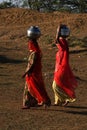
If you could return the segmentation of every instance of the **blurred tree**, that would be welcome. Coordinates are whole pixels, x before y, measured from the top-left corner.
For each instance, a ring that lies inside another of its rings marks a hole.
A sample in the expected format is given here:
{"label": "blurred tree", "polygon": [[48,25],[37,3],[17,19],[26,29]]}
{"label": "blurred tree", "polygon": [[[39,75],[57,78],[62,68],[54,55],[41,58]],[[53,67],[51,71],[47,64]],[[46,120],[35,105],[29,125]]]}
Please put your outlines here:
{"label": "blurred tree", "polygon": [[44,0],[43,3],[43,9],[46,9],[44,10],[49,12],[57,10],[58,6],[58,1],[56,0]]}
{"label": "blurred tree", "polygon": [[23,3],[22,0],[9,0],[14,6],[15,7],[21,7]]}
{"label": "blurred tree", "polygon": [[7,0],[9,1],[5,0],[4,1],[0,3],[0,7],[1,9],[6,8],[17,7],[21,7],[23,3],[22,0]]}
{"label": "blurred tree", "polygon": [[83,13],[87,12],[87,0],[79,0],[79,4],[78,9],[79,7],[79,12]]}
{"label": "blurred tree", "polygon": [[[71,11],[72,12],[76,12],[83,13],[87,12],[87,0],[64,0],[63,3],[64,1],[63,6],[67,5],[66,6],[66,7],[70,7]],[[61,3],[61,0],[60,1]]]}
{"label": "blurred tree", "polygon": [[32,9],[40,11],[40,10],[42,6],[42,1],[40,0],[30,0],[32,1],[28,0],[29,7]]}
{"label": "blurred tree", "polygon": [[11,7],[15,6],[10,2],[12,1],[6,2],[8,1],[3,1],[5,2],[0,3],[0,9],[2,9]]}
{"label": "blurred tree", "polygon": [[58,3],[57,0],[43,0],[45,1],[39,0],[27,0],[27,3],[26,0],[22,0],[23,2],[23,6],[27,6],[25,5],[28,4],[28,6],[31,10],[32,9],[40,11],[42,10],[45,11],[52,11],[56,10],[57,4]]}
{"label": "blurred tree", "polygon": [[16,7],[22,7],[31,9],[41,11],[47,12],[56,11],[65,11],[74,12],[83,13],[87,13],[87,0],[42,0],[44,1],[40,0],[7,0],[10,2],[5,1],[0,4],[0,8]]}
{"label": "blurred tree", "polygon": [[57,11],[55,10],[61,11],[61,10],[73,12],[79,12],[83,13],[87,12],[87,0],[43,0],[45,1],[40,0],[22,0],[25,4],[26,2],[27,1],[28,6],[30,9],[34,9],[40,11],[40,10],[47,11]]}

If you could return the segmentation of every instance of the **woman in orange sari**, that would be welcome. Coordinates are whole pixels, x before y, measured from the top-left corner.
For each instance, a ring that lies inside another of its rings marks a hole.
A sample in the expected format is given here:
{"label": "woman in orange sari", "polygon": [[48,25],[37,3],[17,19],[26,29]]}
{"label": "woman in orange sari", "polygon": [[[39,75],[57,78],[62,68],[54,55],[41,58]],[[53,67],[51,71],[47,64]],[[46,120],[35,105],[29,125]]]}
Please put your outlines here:
{"label": "woman in orange sari", "polygon": [[[29,58],[28,60],[28,64],[24,75],[22,76],[25,77],[26,81],[25,86],[23,98],[23,108],[29,108],[33,106],[41,105],[50,106],[51,102],[49,97],[46,91],[42,75],[42,67],[41,62],[42,54],[39,46],[37,40],[40,36],[39,32],[40,34],[40,32],[39,28],[34,26],[35,27],[31,27],[29,30],[28,37],[29,37],[28,48],[30,52]],[[31,30],[32,29],[34,30]],[[37,32],[34,32],[35,31]]]}
{"label": "woman in orange sari", "polygon": [[66,39],[66,35],[65,37],[61,36],[60,35],[60,31],[63,26],[66,26],[64,25],[60,25],[57,30],[56,39],[56,45],[58,49],[58,52],[56,54],[56,62],[55,66],[54,79],[52,87],[54,92],[55,101],[54,105],[65,106],[70,102],[74,102],[76,99],[75,93],[75,89],[77,86],[77,82],[70,67],[69,62],[69,50],[68,43]]}

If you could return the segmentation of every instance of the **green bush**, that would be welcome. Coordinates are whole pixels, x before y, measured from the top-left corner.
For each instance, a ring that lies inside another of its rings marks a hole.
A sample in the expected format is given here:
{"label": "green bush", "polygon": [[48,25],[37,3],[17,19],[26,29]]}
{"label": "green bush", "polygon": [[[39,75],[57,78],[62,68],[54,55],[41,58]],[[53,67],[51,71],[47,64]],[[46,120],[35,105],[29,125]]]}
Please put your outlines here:
{"label": "green bush", "polygon": [[82,39],[80,39],[75,37],[71,37],[67,40],[69,40],[69,46],[72,47],[78,46],[83,47],[87,47],[87,43],[86,45],[87,41],[87,37],[85,37]]}

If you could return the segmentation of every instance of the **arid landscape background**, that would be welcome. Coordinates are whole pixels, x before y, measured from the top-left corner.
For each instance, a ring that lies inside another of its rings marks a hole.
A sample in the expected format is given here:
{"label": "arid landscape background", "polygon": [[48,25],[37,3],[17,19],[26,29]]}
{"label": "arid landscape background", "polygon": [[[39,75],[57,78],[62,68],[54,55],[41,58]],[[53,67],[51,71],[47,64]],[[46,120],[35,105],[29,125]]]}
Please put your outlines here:
{"label": "arid landscape background", "polygon": [[[0,12],[0,130],[87,130],[87,14],[72,14],[63,12],[63,13],[58,12],[48,13],[40,13],[25,9],[11,8],[13,9],[1,9]],[[55,55],[57,50],[54,44],[56,29],[59,23],[63,23],[67,24],[70,28],[71,32],[69,39],[70,45],[69,43],[70,51],[70,64],[75,75],[78,81],[78,87],[76,90],[77,102],[71,103],[66,107],[60,107],[51,105],[49,108],[45,109],[42,107],[31,108],[26,110],[22,110],[22,98],[24,86],[24,81],[21,77],[25,70],[27,63],[28,52],[27,45],[27,29],[32,25],[36,25],[40,27],[42,35],[38,42],[42,50],[43,56],[42,60],[43,70],[43,75],[47,91],[50,97],[53,105],[54,99],[52,88],[53,75],[54,71],[55,59]]]}

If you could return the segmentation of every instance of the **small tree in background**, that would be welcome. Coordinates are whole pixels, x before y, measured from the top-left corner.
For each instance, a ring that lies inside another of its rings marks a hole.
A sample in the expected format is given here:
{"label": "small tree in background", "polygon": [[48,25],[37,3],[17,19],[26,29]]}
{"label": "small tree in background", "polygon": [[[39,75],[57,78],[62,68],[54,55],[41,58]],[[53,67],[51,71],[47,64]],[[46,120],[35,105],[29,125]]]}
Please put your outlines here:
{"label": "small tree in background", "polygon": [[5,1],[0,4],[0,9],[8,8],[13,7],[15,6],[9,1],[10,2]]}
{"label": "small tree in background", "polygon": [[[65,0],[62,2],[64,2],[63,6],[66,5],[66,7],[70,7],[71,12],[74,12],[83,13],[87,12],[87,0]],[[61,1],[62,0],[60,0],[60,1]]]}
{"label": "small tree in background", "polygon": [[59,11],[63,10],[64,11],[75,12],[82,13],[86,13],[87,11],[87,0],[42,0],[44,1],[40,0],[7,0],[10,2],[5,1],[0,4],[0,8],[16,7],[20,7],[27,8],[34,10],[42,11],[43,10],[45,12]]}

